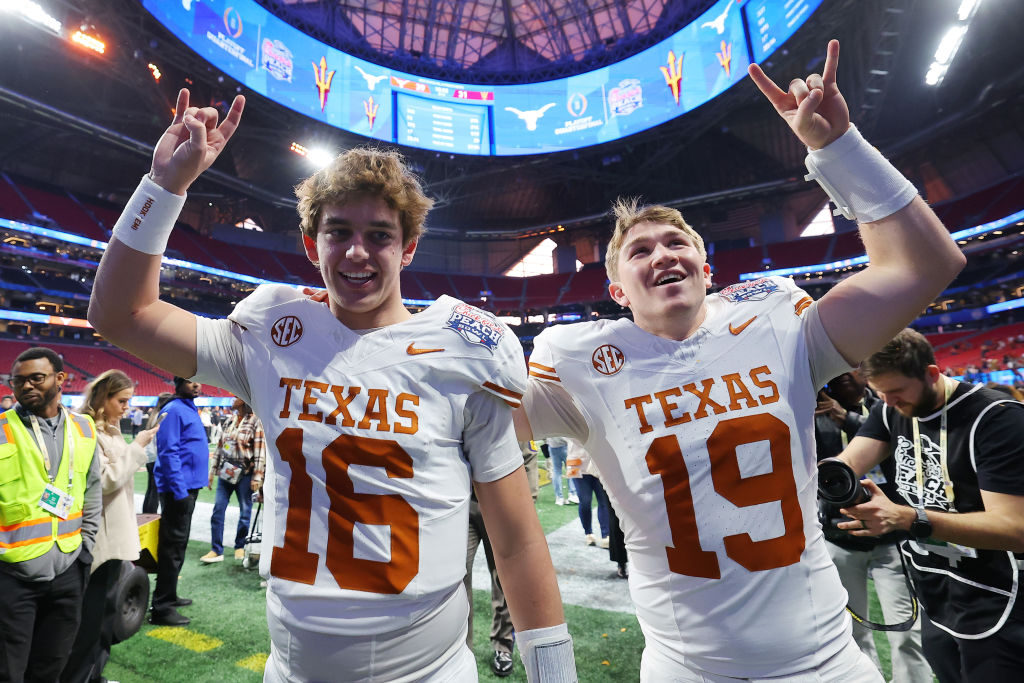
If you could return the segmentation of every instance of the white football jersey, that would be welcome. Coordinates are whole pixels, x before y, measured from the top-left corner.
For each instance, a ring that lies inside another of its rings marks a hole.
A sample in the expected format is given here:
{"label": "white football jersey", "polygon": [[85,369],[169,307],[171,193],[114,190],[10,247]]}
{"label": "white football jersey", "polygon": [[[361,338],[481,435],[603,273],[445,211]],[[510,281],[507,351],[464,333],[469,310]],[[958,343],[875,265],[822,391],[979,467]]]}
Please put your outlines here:
{"label": "white football jersey", "polygon": [[773,677],[811,669],[838,652],[849,637],[850,621],[844,612],[847,596],[825,546],[816,515],[817,478],[813,420],[818,386],[849,368],[825,334],[810,297],[787,279],[769,278],[733,286],[706,298],[707,317],[697,332],[680,342],[647,333],[628,319],[579,323],[545,329],[536,339],[530,362],[530,386],[524,403],[536,436],[559,433],[580,439],[593,460],[622,524],[631,563],[629,586],[647,643],[662,659],[687,664],[715,674],[736,677]]}
{"label": "white football jersey", "polygon": [[519,406],[527,379],[522,349],[514,334],[489,314],[447,296],[408,320],[359,334],[342,325],[326,307],[285,286],[263,285],[238,305],[226,321],[201,320],[198,338],[199,378],[229,389],[247,401],[264,424],[269,460],[264,492],[267,510],[260,570],[268,579],[268,609],[285,622],[297,621],[307,630],[348,635],[399,631],[434,609],[460,585],[464,574],[471,479],[491,482],[517,469],[523,462],[512,428],[510,408]]}

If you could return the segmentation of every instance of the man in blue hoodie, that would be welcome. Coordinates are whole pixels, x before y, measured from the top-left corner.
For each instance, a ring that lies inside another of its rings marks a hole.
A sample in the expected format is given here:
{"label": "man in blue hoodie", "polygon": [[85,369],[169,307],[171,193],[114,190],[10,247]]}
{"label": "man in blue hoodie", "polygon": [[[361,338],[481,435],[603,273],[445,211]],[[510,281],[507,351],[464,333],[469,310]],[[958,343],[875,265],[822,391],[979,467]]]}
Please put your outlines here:
{"label": "man in blue hoodie", "polygon": [[201,393],[202,385],[180,377],[174,377],[175,397],[166,403],[160,413],[166,414],[156,440],[158,456],[154,470],[154,476],[162,507],[162,515],[160,523],[157,578],[152,603],[150,623],[171,626],[186,626],[191,620],[178,612],[176,608],[191,604],[191,600],[179,597],[177,593],[178,576],[182,566],[189,536],[192,516],[198,491],[208,483],[209,450],[206,433],[193,399]]}

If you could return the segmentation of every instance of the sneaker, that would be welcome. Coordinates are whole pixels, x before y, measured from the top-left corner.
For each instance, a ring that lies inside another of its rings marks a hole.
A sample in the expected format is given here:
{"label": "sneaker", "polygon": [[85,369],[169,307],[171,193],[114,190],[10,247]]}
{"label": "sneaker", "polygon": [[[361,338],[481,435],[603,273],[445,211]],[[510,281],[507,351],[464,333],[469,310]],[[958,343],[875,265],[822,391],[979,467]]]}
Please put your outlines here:
{"label": "sneaker", "polygon": [[217,554],[211,550],[210,552],[200,558],[200,562],[207,564],[222,562],[223,560],[223,554]]}
{"label": "sneaker", "polygon": [[234,558],[236,561],[240,561],[244,559],[245,555],[244,549],[235,549],[234,554]]}
{"label": "sneaker", "polygon": [[606,536],[601,539],[600,543],[600,547],[606,549],[609,547],[609,537]]}
{"label": "sneaker", "polygon": [[588,546],[594,546],[596,543],[595,537],[591,534],[585,534],[585,544]]}
{"label": "sneaker", "polygon": [[566,504],[565,503],[564,499],[560,497],[556,497],[555,502],[556,505],[560,506],[564,506]]}
{"label": "sneaker", "polygon": [[568,498],[568,503],[571,504],[577,504],[580,502],[579,501],[578,497],[574,494],[570,494]]}
{"label": "sneaker", "polygon": [[491,668],[495,675],[502,677],[507,677],[513,672],[513,660],[511,654],[503,651],[495,651],[490,664]]}

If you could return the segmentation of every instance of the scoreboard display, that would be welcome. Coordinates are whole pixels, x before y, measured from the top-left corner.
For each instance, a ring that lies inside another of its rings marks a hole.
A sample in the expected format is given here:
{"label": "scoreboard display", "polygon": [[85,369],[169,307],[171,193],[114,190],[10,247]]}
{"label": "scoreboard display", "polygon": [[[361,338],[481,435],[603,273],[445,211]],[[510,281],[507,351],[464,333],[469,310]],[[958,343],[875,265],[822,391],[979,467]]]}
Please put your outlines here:
{"label": "scoreboard display", "polygon": [[701,106],[744,78],[750,61],[762,62],[800,27],[820,5],[822,0],[717,0],[707,11],[667,39],[617,63],[575,76],[530,84],[490,85],[449,82],[400,72],[340,51],[304,34],[270,13],[254,0],[206,0],[187,2],[140,0],[145,8],[175,35],[214,66],[252,90],[313,119],[365,137],[454,154],[479,155],[523,155],[563,151],[609,142],[652,128]]}

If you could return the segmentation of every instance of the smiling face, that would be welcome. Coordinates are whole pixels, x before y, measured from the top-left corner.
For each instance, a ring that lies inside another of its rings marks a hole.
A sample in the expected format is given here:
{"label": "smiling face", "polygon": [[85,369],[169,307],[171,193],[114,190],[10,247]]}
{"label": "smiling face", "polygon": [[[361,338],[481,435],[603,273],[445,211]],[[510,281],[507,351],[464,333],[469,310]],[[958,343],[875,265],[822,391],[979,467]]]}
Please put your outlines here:
{"label": "smiling face", "polygon": [[710,265],[690,236],[677,226],[642,221],[633,226],[625,236],[620,249],[617,268],[619,278],[609,285],[609,292],[616,302],[631,309],[636,324],[646,331],[666,338],[683,339],[692,334],[703,321],[706,292],[711,285]]}
{"label": "smiling face", "polygon": [[103,415],[106,423],[116,425],[128,408],[128,405],[133,394],[133,389],[129,387],[118,392],[108,397],[103,408]]}
{"label": "smiling face", "polygon": [[398,211],[390,207],[381,197],[357,195],[342,204],[331,204],[323,207],[315,241],[304,239],[307,256],[319,269],[328,291],[330,311],[350,329],[368,329],[397,323],[411,316],[402,303],[399,276],[401,269],[412,262],[416,247],[415,240],[403,248],[403,235]]}

